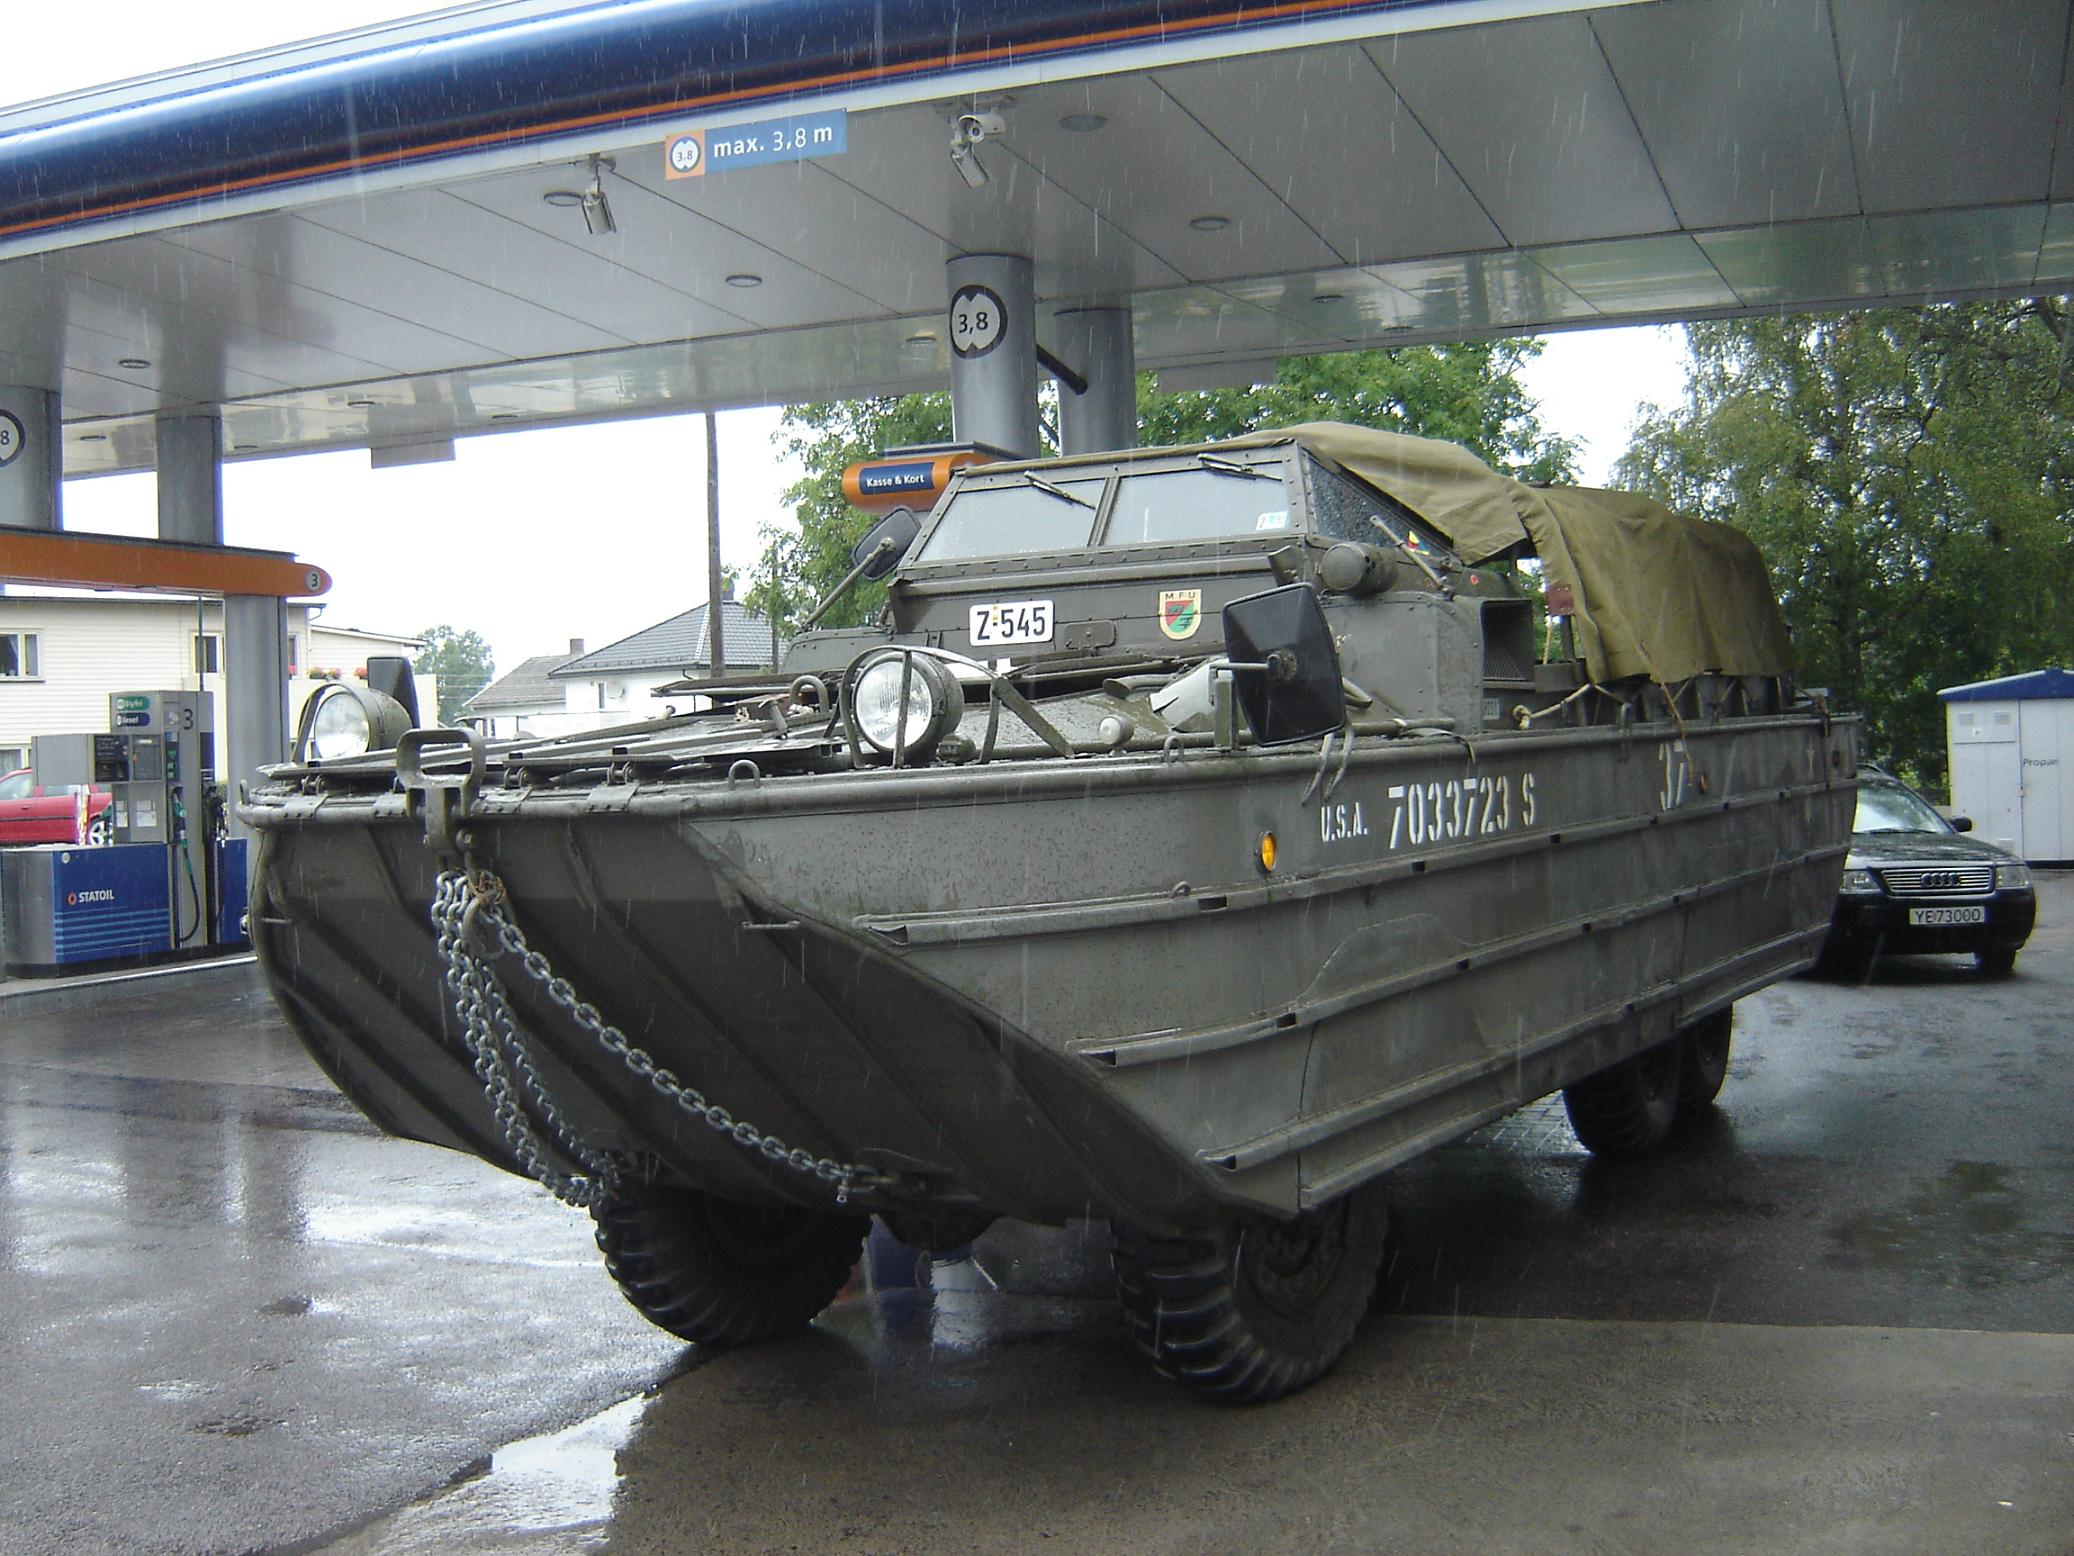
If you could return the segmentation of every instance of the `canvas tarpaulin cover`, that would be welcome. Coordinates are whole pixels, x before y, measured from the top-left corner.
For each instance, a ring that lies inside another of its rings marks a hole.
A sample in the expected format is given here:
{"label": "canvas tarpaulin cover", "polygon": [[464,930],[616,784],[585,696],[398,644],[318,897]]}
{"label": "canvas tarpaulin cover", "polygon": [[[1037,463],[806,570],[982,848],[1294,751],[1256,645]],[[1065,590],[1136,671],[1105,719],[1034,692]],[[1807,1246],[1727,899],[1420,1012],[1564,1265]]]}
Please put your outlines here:
{"label": "canvas tarpaulin cover", "polygon": [[1447,538],[1464,560],[1475,563],[1525,548],[1541,558],[1547,583],[1572,591],[1578,649],[1595,681],[1639,676],[1670,684],[1698,674],[1781,675],[1792,669],[1792,648],[1761,556],[1748,536],[1728,525],[1684,518],[1645,496],[1597,489],[1531,486],[1500,475],[1466,450],[1450,443],[1337,423],[1306,423],[1229,440],[1253,447],[1288,440],[1392,497]]}

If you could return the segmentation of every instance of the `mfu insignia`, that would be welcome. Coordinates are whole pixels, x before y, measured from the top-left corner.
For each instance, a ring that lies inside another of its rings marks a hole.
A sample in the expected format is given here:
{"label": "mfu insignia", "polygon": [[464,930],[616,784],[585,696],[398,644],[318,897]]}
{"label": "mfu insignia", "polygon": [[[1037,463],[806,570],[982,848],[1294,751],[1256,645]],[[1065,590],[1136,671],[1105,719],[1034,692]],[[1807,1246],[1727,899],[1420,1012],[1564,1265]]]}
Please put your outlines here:
{"label": "mfu insignia", "polygon": [[1195,636],[1201,621],[1201,589],[1166,590],[1160,593],[1159,625],[1163,634],[1171,639],[1184,640]]}

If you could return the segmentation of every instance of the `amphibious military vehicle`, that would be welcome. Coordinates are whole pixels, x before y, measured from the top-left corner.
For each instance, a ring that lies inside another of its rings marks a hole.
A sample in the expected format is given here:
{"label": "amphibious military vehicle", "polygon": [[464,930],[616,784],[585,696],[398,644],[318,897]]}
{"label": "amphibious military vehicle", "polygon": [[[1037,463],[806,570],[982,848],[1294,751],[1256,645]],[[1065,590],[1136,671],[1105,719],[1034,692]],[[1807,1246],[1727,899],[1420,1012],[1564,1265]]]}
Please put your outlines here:
{"label": "amphibious military vehicle", "polygon": [[1370,1304],[1385,1231],[1380,1179],[1391,1167],[1560,1088],[1581,1140],[1595,1152],[1646,1152],[1723,1084],[1734,1000],[1813,961],[1828,924],[1852,810],[1857,730],[1794,690],[1787,640],[1758,555],[1743,536],[1619,493],[1520,486],[1448,444],[1315,424],[1212,446],[966,467],[926,518],[894,513],[859,546],[858,573],[890,577],[881,625],[801,635],[777,675],[679,687],[712,707],[580,736],[489,745],[471,730],[403,730],[395,707],[356,689],[240,808],[261,839],[252,938],[286,1016],[337,1083],[382,1127],[530,1174],[593,1214],[607,1265],[640,1311],[690,1341],[734,1345],[804,1326],[843,1287],[872,1214],[918,1247],[958,1246],[993,1218],[1110,1218],[1119,1291],[1137,1341],[1162,1371],[1213,1397],[1250,1402],[1289,1393],[1330,1368]]}

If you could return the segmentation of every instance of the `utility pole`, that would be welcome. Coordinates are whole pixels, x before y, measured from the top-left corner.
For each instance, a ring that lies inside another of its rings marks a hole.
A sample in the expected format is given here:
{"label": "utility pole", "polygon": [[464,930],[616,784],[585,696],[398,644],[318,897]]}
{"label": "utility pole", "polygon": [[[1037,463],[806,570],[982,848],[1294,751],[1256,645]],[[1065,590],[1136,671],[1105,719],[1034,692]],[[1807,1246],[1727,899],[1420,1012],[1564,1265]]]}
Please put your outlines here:
{"label": "utility pole", "polygon": [[706,440],[709,577],[708,623],[710,638],[709,674],[715,678],[725,673],[723,577],[720,531],[717,419],[713,411],[704,414]]}

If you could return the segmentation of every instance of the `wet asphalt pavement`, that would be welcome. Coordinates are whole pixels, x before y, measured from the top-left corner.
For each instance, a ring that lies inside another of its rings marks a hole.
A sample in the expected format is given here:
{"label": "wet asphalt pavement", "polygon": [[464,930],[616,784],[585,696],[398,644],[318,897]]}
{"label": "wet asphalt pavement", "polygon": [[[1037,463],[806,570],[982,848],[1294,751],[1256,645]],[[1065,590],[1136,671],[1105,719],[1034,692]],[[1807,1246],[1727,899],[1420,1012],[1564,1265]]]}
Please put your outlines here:
{"label": "wet asphalt pavement", "polygon": [[885,1258],[806,1336],[709,1358],[643,1325],[603,1275],[584,1218],[470,1159],[377,1136],[302,1057],[247,968],[190,973],[57,1001],[0,985],[0,1334],[12,1408],[0,1415],[0,1552],[324,1550],[366,1556],[455,1551],[2074,1551],[2074,877],[2052,876],[2016,979],[1987,984],[1956,958],[1892,963],[1862,987],[1798,980],[1743,1002],[1732,1073],[1715,1116],[1656,1159],[1620,1165],[1589,1159],[1547,1102],[1395,1175],[1396,1232],[1378,1312],[1337,1374],[1298,1399],[1246,1412],[1209,1408],[1160,1383],[1131,1351],[1109,1299],[1100,1235],[1003,1227],[909,1287]]}

